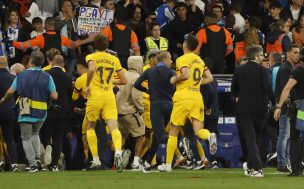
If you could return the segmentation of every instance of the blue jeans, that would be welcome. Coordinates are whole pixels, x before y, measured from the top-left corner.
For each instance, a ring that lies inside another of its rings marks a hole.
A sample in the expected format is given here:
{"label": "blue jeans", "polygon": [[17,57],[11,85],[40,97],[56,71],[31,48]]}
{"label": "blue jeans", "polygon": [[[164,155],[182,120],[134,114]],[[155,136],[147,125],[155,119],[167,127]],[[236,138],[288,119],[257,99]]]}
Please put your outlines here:
{"label": "blue jeans", "polygon": [[287,166],[289,157],[290,147],[290,118],[285,115],[281,115],[280,119],[279,120],[279,134],[277,144],[277,156],[278,166]]}

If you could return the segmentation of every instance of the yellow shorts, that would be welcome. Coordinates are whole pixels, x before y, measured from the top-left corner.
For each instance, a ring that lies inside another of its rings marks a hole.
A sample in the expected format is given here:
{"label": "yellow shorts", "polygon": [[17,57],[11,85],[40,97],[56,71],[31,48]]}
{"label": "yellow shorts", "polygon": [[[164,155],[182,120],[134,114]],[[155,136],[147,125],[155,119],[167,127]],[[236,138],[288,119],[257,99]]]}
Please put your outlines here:
{"label": "yellow shorts", "polygon": [[171,123],[175,126],[184,126],[185,123],[187,119],[195,118],[196,119],[203,122],[204,120],[204,107],[203,100],[188,99],[186,100],[182,100],[174,101],[173,108],[171,115]]}
{"label": "yellow shorts", "polygon": [[118,115],[117,110],[116,102],[115,98],[111,99],[90,99],[87,101],[86,108],[86,116],[89,122],[90,121],[96,122],[101,116],[105,121],[110,120],[117,120]]}
{"label": "yellow shorts", "polygon": [[143,100],[144,110],[143,117],[145,125],[147,128],[152,129],[152,125],[150,115],[150,102],[149,100],[144,98]]}

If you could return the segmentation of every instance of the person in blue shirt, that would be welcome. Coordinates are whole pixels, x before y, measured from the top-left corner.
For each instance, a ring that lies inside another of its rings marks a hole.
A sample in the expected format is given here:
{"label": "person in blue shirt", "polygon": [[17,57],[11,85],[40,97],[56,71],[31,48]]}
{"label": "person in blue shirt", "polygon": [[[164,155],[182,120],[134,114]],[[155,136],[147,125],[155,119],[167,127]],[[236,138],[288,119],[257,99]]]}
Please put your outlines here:
{"label": "person in blue shirt", "polygon": [[[175,76],[175,73],[170,67],[172,63],[170,52],[166,51],[161,51],[157,57],[159,63],[154,67],[146,70],[137,80],[134,84],[135,88],[143,92],[149,93],[150,97],[151,107],[151,118],[153,134],[153,138],[151,147],[146,159],[144,166],[143,173],[149,173],[152,160],[156,153],[158,149],[159,144],[167,142],[168,138],[168,134],[166,134],[165,129],[169,121],[173,106],[172,97],[174,93],[174,86],[170,82],[171,77]],[[148,82],[148,89],[142,86],[142,83],[147,80]]]}
{"label": "person in blue shirt", "polygon": [[[18,121],[20,125],[21,135],[24,150],[28,161],[30,166],[29,172],[36,172],[41,169],[40,154],[40,143],[39,132],[47,116],[47,108],[50,97],[55,100],[59,97],[52,77],[47,73],[41,70],[41,66],[44,62],[44,54],[40,51],[32,51],[29,63],[29,68],[26,70],[16,75],[11,87],[7,91],[4,97],[0,100],[0,104],[5,102],[17,91],[19,98],[19,112]],[[24,111],[28,105],[29,107],[29,111]],[[29,102],[27,103],[21,103],[23,102]]]}

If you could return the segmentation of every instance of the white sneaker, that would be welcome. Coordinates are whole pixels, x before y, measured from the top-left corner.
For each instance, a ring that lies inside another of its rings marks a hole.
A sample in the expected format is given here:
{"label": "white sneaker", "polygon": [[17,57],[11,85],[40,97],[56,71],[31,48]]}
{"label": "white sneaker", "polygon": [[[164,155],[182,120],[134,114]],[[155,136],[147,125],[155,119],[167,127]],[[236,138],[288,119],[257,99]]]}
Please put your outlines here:
{"label": "white sneaker", "polygon": [[162,164],[158,166],[158,170],[161,172],[171,172],[172,170],[171,165],[166,164]]}
{"label": "white sneaker", "polygon": [[52,160],[52,155],[51,157],[52,151],[52,146],[51,145],[47,145],[45,150],[44,161],[46,165],[47,165],[51,164]]}
{"label": "white sneaker", "polygon": [[244,174],[246,176],[251,176],[251,174],[252,170],[248,168],[247,163],[248,162],[244,162],[243,164]]}
{"label": "white sneaker", "polygon": [[261,169],[257,171],[253,170],[250,175],[250,177],[259,177],[257,178],[262,177],[264,177],[263,171]]}
{"label": "white sneaker", "polygon": [[217,140],[216,135],[215,133],[211,133],[211,134],[208,140],[209,140],[209,146],[210,154],[212,155],[216,154],[217,150]]}
{"label": "white sneaker", "polygon": [[142,171],[143,167],[138,163],[134,163],[134,161],[131,166],[132,167],[132,171]]}
{"label": "white sneaker", "polygon": [[127,167],[128,163],[129,163],[129,159],[131,155],[131,151],[127,149],[125,149],[124,151],[123,149],[122,156],[122,160],[123,168]]}
{"label": "white sneaker", "polygon": [[98,169],[101,165],[101,163],[99,159],[98,160],[94,160],[91,162],[90,169]]}
{"label": "white sneaker", "polygon": [[121,153],[115,153],[114,162],[114,164],[118,172],[121,173],[123,169],[123,166],[122,157]]}

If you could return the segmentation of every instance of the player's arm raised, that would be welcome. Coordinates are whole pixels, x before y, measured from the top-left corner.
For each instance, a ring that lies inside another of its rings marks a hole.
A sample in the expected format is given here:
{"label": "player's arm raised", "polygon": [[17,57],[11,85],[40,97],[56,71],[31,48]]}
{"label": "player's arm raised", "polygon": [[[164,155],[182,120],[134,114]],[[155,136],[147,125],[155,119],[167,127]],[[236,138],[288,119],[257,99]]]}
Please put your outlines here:
{"label": "player's arm raised", "polygon": [[128,83],[128,81],[123,70],[122,69],[118,71],[117,72],[117,73],[119,77],[119,79],[114,79],[113,84],[116,85],[124,85]]}
{"label": "player's arm raised", "polygon": [[213,77],[209,69],[208,68],[204,70],[204,73],[201,79],[201,85],[203,85],[213,82]]}
{"label": "player's arm raised", "polygon": [[190,71],[189,67],[182,67],[180,71],[181,71],[181,75],[180,75],[176,77],[177,76],[173,76],[170,80],[171,84],[173,84],[181,82],[186,80],[189,79],[190,75]]}

